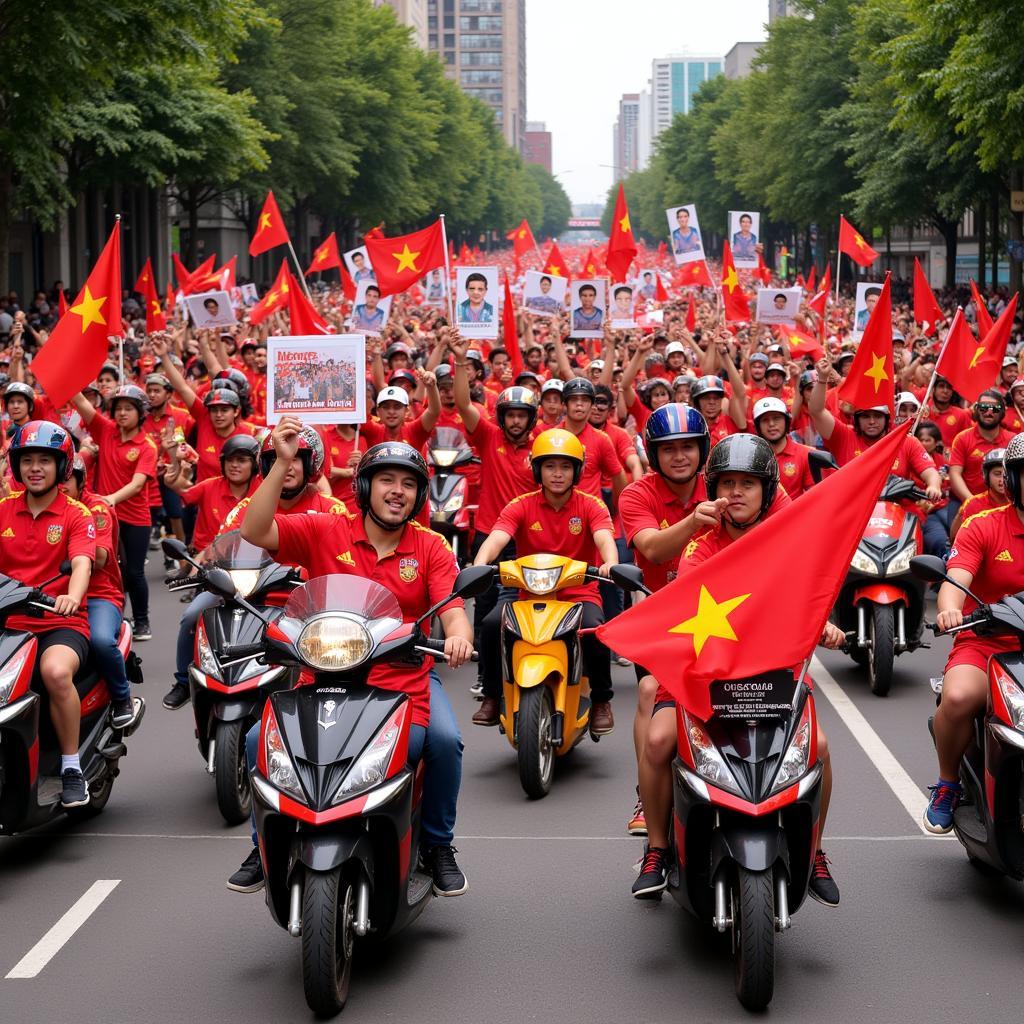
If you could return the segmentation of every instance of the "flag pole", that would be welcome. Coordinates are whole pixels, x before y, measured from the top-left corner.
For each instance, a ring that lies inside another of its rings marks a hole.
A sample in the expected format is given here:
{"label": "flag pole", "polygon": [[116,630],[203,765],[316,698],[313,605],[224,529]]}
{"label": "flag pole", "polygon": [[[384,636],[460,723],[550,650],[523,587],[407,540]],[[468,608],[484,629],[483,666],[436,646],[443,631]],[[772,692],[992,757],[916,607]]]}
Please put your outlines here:
{"label": "flag pole", "polygon": [[[123,327],[118,336],[119,350],[119,382],[123,385],[125,381],[124,368],[124,334]],[[115,214],[115,228],[119,225],[122,219],[120,214]],[[120,295],[116,300],[118,303],[118,311],[120,311]]]}
{"label": "flag pole", "polygon": [[439,218],[441,225],[443,252],[444,250],[445,277],[444,281],[445,285],[445,294],[449,320],[449,326],[454,327],[455,323],[454,307],[451,292],[450,263],[445,214],[440,214]]}
{"label": "flag pole", "polygon": [[[946,339],[944,340],[941,348],[923,400],[914,421],[911,433],[915,433],[931,397],[943,356],[948,345],[951,335],[951,331],[947,331]],[[962,312],[962,307],[958,307],[958,312]]]}
{"label": "flag pole", "polygon": [[312,302],[312,298],[310,290],[301,266],[300,265],[291,240],[289,235],[287,243],[296,268],[298,277],[305,293],[310,302]]}

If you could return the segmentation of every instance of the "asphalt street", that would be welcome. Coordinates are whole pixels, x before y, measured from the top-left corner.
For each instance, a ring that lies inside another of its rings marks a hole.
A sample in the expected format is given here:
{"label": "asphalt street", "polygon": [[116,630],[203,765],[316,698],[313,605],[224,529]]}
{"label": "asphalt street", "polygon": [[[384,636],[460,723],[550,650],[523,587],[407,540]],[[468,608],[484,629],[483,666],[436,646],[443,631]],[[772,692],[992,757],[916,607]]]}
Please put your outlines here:
{"label": "asphalt street", "polygon": [[[636,779],[630,728],[635,699],[632,669],[615,669],[617,729],[597,745],[587,741],[561,769],[548,799],[530,803],[520,789],[512,750],[497,730],[472,727],[471,668],[444,676],[467,742],[456,846],[472,887],[461,899],[438,900],[376,959],[358,959],[344,1019],[371,1022],[413,1020],[511,1022],[732,1021],[748,1017],[734,998],[731,963],[707,930],[670,901],[638,903],[628,893],[642,842],[625,834]],[[159,704],[171,678],[173,642],[181,604],[153,585],[153,641],[138,646],[144,663],[147,718],[133,739],[105,813],[74,829],[62,823],[36,835],[0,840],[0,1020],[26,1022],[307,1021],[297,941],[273,924],[261,896],[229,893],[224,881],[249,851],[248,828],[224,826],[194,740],[191,711],[167,712]],[[836,782],[825,842],[843,898],[835,911],[808,901],[778,941],[776,991],[769,1015],[789,1021],[1015,1021],[1020,1019],[1017,982],[1024,946],[1024,887],[972,869],[957,841],[925,836],[917,821],[936,771],[926,721],[934,703],[927,677],[941,673],[947,643],[901,658],[890,697],[873,698],[861,671],[842,655],[823,653],[817,706],[831,742]],[[8,976],[37,943],[75,905],[82,921],[33,977]]]}

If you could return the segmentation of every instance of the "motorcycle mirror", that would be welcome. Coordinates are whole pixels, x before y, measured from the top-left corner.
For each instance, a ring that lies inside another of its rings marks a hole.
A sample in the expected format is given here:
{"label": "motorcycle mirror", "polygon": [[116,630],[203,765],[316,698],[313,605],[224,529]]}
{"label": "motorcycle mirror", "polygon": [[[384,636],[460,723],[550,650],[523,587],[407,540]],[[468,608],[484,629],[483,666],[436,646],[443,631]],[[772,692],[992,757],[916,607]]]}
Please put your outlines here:
{"label": "motorcycle mirror", "polygon": [[984,603],[966,587],[957,582],[948,575],[945,563],[942,558],[932,555],[920,555],[913,557],[910,561],[910,568],[913,575],[927,582],[938,583],[947,582],[976,601],[980,605]]}
{"label": "motorcycle mirror", "polygon": [[230,575],[226,570],[216,566],[209,568],[206,572],[206,586],[213,593],[227,600],[233,599],[236,595],[236,588]]}
{"label": "motorcycle mirror", "polygon": [[465,598],[479,596],[487,591],[491,586],[494,574],[494,567],[489,565],[469,566],[459,572],[454,583],[453,592],[457,596]]}
{"label": "motorcycle mirror", "polygon": [[818,449],[812,449],[808,454],[808,462],[812,478],[816,483],[820,483],[823,473],[827,469],[838,469],[838,465],[834,457],[831,453]]}
{"label": "motorcycle mirror", "polygon": [[181,541],[176,538],[164,538],[161,543],[164,554],[176,560],[188,560],[189,556],[187,548]]}
{"label": "motorcycle mirror", "polygon": [[610,579],[624,590],[631,592],[642,592],[649,595],[651,591],[644,585],[643,572],[638,566],[631,564],[619,564],[610,567]]}

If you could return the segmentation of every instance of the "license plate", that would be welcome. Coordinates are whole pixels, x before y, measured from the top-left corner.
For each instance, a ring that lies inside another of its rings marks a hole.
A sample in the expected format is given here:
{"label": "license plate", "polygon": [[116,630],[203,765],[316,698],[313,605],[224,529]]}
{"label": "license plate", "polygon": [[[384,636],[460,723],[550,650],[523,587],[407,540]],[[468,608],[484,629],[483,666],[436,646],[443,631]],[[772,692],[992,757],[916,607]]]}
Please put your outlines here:
{"label": "license plate", "polygon": [[792,671],[778,670],[739,679],[713,681],[710,690],[711,702],[714,714],[721,718],[757,719],[782,717],[790,712],[796,686]]}

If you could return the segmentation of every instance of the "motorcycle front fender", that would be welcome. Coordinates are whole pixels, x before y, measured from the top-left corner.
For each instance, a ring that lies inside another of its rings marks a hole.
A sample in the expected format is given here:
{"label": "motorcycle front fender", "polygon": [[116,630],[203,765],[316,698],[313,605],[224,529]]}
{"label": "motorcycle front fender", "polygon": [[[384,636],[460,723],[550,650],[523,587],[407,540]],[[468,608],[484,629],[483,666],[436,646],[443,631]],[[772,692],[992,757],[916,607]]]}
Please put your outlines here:
{"label": "motorcycle front fender", "polygon": [[778,861],[782,860],[788,875],[789,869],[788,846],[785,833],[778,825],[774,815],[771,820],[759,821],[747,818],[734,821],[725,820],[713,835],[711,846],[712,868],[712,879],[721,863],[730,860],[750,871],[757,872],[768,870]]}
{"label": "motorcycle front fender", "polygon": [[291,852],[289,878],[289,883],[298,865],[317,872],[326,872],[353,860],[361,864],[372,885],[374,876],[373,867],[374,860],[372,844],[366,832],[353,830],[341,831],[318,830],[314,832],[300,832],[296,835]]}
{"label": "motorcycle front fender", "polygon": [[262,700],[234,700],[232,701],[217,701],[213,703],[211,711],[212,718],[226,723],[243,720],[250,718],[254,719],[259,717]]}
{"label": "motorcycle front fender", "polygon": [[517,658],[515,653],[513,657],[513,667],[516,685],[521,689],[527,689],[541,685],[553,675],[557,677],[557,682],[561,682],[566,678],[567,666],[564,659],[551,654],[532,652]]}
{"label": "motorcycle front fender", "polygon": [[870,584],[859,588],[854,592],[853,599],[855,605],[864,599],[879,605],[887,606],[902,603],[907,605],[907,596],[904,590],[898,587],[879,582]]}

